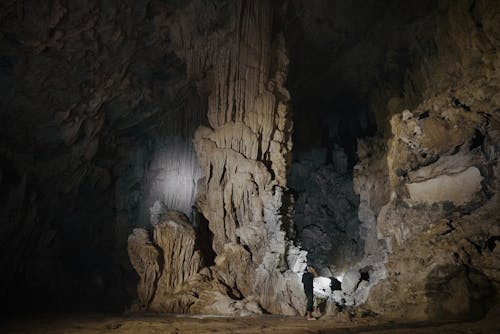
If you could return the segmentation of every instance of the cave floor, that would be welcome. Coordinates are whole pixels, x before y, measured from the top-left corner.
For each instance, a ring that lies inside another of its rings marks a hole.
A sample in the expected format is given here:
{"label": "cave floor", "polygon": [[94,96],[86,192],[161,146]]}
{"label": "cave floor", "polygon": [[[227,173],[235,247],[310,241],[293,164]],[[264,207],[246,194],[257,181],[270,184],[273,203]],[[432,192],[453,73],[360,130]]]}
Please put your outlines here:
{"label": "cave floor", "polygon": [[372,333],[389,333],[393,334],[414,333],[464,333],[473,334],[500,333],[499,312],[490,312],[487,316],[479,321],[465,322],[441,323],[424,322],[418,323],[407,323],[399,321],[392,321],[374,318],[349,319],[335,319],[308,321],[303,318],[297,317],[274,316],[270,315],[251,317],[207,317],[163,315],[70,315],[66,316],[58,315],[49,315],[24,318],[18,318],[0,322],[0,333],[71,334],[110,333],[114,334],[127,333],[167,334],[182,333],[195,333],[199,334],[212,333],[285,333],[289,334],[302,333],[347,333],[351,334]]}

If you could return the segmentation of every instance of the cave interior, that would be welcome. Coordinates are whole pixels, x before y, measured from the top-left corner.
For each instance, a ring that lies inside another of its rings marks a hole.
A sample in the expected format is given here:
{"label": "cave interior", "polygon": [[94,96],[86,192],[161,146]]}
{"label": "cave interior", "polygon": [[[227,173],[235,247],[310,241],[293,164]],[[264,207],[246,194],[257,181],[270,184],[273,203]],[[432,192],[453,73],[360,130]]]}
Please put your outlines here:
{"label": "cave interior", "polygon": [[4,314],[51,312],[144,312],[235,315],[263,314],[302,315],[306,309],[301,277],[307,263],[318,270],[314,292],[323,317],[376,315],[408,320],[479,319],[497,306],[500,283],[500,208],[498,194],[500,180],[500,2],[484,0],[437,1],[363,0],[259,0],[31,1],[7,0],[0,3],[0,293]]}

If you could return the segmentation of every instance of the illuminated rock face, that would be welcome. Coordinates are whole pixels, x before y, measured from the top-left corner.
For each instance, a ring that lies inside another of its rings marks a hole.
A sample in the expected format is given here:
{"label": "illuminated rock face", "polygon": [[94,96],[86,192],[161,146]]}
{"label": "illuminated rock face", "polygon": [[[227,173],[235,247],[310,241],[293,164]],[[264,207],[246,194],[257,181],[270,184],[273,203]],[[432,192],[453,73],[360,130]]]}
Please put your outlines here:
{"label": "illuminated rock face", "polygon": [[193,228],[185,215],[175,212],[170,211],[164,215],[159,223],[154,226],[153,235],[154,242],[162,252],[162,258],[160,261],[163,265],[161,276],[158,282],[157,295],[163,293],[171,293],[179,290],[182,284],[199,271],[201,264],[201,258],[199,252],[195,248],[196,237]]}
{"label": "illuminated rock face", "polygon": [[[203,83],[207,93],[208,105],[207,114],[210,126],[199,128],[194,139],[198,157],[203,172],[197,205],[201,213],[209,222],[209,227],[213,234],[213,249],[217,255],[215,272],[235,295],[255,296],[263,308],[271,313],[294,314],[300,312],[303,304],[302,288],[298,277],[291,269],[295,263],[290,263],[286,256],[294,245],[287,240],[288,209],[290,205],[287,190],[286,176],[291,150],[291,120],[288,112],[289,94],[284,85],[288,68],[288,60],[283,37],[278,33],[272,33],[273,9],[268,1],[236,1],[230,8],[234,11],[225,33],[227,40],[219,41],[219,32],[202,39],[195,35],[190,35],[193,21],[181,21],[182,32],[171,39],[186,47],[182,50],[187,63],[188,74],[194,78],[205,77]],[[200,3],[194,2],[190,9],[195,13]]]}
{"label": "illuminated rock face", "polygon": [[[426,100],[411,114],[407,112],[394,116],[391,121],[393,136],[389,141],[389,150],[386,158],[391,199],[378,211],[377,228],[379,234],[387,243],[387,278],[374,288],[368,304],[385,313],[402,314],[416,318],[439,317],[472,317],[480,315],[495,301],[493,291],[498,288],[499,276],[495,268],[499,268],[498,251],[495,243],[500,232],[498,194],[489,191],[498,188],[498,166],[491,159],[498,155],[498,132],[489,120],[496,118],[493,113],[489,117],[476,111],[473,102],[469,112],[453,105],[452,99],[445,94]],[[429,131],[437,126],[447,127],[449,136]],[[448,113],[454,113],[453,120],[442,116]],[[422,127],[422,131],[414,131],[416,126]],[[478,130],[482,139],[478,142]]]}
{"label": "illuminated rock face", "polygon": [[[203,172],[203,178],[198,181],[198,197],[196,203],[199,213],[207,222],[213,236],[212,247],[216,255],[215,265],[210,268],[212,276],[226,287],[225,295],[240,299],[255,299],[262,308],[271,313],[296,314],[302,311],[304,300],[300,279],[295,271],[302,271],[304,256],[287,238],[287,227],[290,223],[290,196],[287,192],[286,176],[291,150],[291,121],[288,113],[289,93],[283,85],[287,74],[288,60],[282,35],[272,32],[273,8],[267,1],[237,1],[228,5],[230,13],[224,29],[210,30],[209,36],[201,37],[196,27],[201,13],[211,9],[202,1],[194,1],[171,20],[170,38],[178,48],[176,53],[185,59],[189,76],[197,82],[200,94],[206,94],[209,127],[199,127],[194,137],[198,160]],[[158,291],[151,308],[166,310],[157,306],[167,303],[175,306],[175,296]],[[187,305],[183,296],[177,300],[178,307],[170,311],[190,311],[199,310],[204,297]],[[197,295],[207,295],[208,291],[202,292],[200,287]],[[165,271],[158,282],[160,288]],[[187,283],[187,278],[181,281]]]}
{"label": "illuminated rock face", "polygon": [[463,171],[455,174],[447,175],[440,175],[432,179],[420,182],[407,184],[407,188],[409,193],[409,202],[416,203],[422,203],[431,204],[437,202],[442,202],[449,201],[456,205],[466,204],[476,194],[482,189],[481,183],[482,177],[479,170],[475,167],[470,167]]}
{"label": "illuminated rock face", "polygon": [[131,262],[141,278],[138,287],[139,307],[166,312],[186,312],[196,299],[188,294],[180,293],[183,288],[184,283],[192,279],[194,275],[198,273],[202,264],[200,254],[196,247],[196,238],[194,229],[185,215],[175,211],[168,211],[162,215],[158,222],[154,224],[151,241],[147,230],[140,228],[135,229],[133,234],[128,238],[128,251]]}
{"label": "illuminated rock face", "polygon": [[[499,287],[498,157],[500,149],[499,90],[499,1],[487,1],[334,1],[202,0],[4,1],[0,6],[0,240],[0,296],[7,308],[17,302],[22,310],[31,298],[66,309],[69,297],[74,304],[99,305],[110,303],[120,311],[137,295],[137,307],[155,311],[236,315],[256,313],[302,314],[306,306],[300,277],[307,254],[297,246],[297,234],[306,235],[313,261],[342,268],[343,289],[330,292],[328,277],[316,278],[316,294],[348,305],[365,307],[382,314],[407,318],[464,317],[485,312]],[[293,127],[290,104],[298,99],[296,134],[307,142],[320,141],[323,122],[336,124],[338,141],[344,150],[329,147],[335,166],[308,166],[302,170],[313,205],[299,197],[295,203],[289,188]],[[364,98],[372,117],[354,110],[312,120],[313,110],[331,95],[343,95],[347,106],[358,106]],[[360,140],[355,159],[355,138],[366,136],[370,120],[377,121],[377,137]],[[291,68],[312,79],[294,87],[287,78]],[[360,200],[351,191],[350,169],[357,158],[352,185]],[[307,61],[288,62],[296,51]],[[297,230],[293,216],[294,204],[297,209]],[[305,227],[317,218],[318,226]]]}
{"label": "illuminated rock face", "polygon": [[[436,43],[438,50],[431,71],[422,73],[426,88],[422,93],[424,100],[410,110],[402,110],[390,119],[391,132],[388,139],[374,139],[360,145],[360,162],[355,168],[355,185],[361,198],[360,219],[376,229],[383,256],[383,279],[371,289],[365,306],[385,315],[416,319],[433,318],[469,318],[481,316],[498,298],[500,260],[498,242],[500,231],[499,166],[497,161],[500,150],[498,103],[499,80],[498,51],[491,57],[484,53],[485,49],[498,48],[499,25],[493,23],[499,16],[498,6],[484,2],[474,8],[474,17],[481,17],[481,28],[467,15],[468,9],[461,5],[450,5],[447,12],[450,19],[440,27],[439,33],[447,31],[453,39],[446,44]],[[459,79],[449,77],[450,73],[460,70]],[[462,45],[469,45],[466,51],[462,49]]]}

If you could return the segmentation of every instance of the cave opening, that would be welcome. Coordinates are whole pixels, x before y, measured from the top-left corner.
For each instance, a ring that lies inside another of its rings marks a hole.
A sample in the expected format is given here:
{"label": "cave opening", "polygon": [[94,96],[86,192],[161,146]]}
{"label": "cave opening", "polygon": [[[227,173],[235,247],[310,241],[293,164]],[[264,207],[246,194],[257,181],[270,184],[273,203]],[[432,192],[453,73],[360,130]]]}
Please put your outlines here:
{"label": "cave opening", "polygon": [[[386,106],[380,103],[381,97],[390,94],[402,96],[405,72],[410,65],[405,37],[397,36],[400,40],[393,45],[394,32],[390,32],[391,26],[410,22],[417,17],[429,15],[423,9],[410,13],[407,8],[394,1],[380,3],[372,2],[358,4],[363,10],[357,10],[358,6],[338,2],[314,1],[307,4],[295,0],[288,8],[288,21],[286,36],[290,59],[289,77],[287,84],[291,94],[294,123],[293,144],[293,162],[291,166],[290,186],[295,194],[295,219],[298,241],[308,252],[309,261],[316,264],[325,276],[339,276],[362,259],[365,254],[366,237],[361,234],[362,222],[358,219],[359,197],[354,191],[353,178],[353,169],[358,161],[358,141],[381,133],[384,129],[377,124],[384,116]],[[391,21],[381,24],[379,20],[390,17]],[[410,36],[410,28],[405,32]]]}
{"label": "cave opening", "polygon": [[[422,68],[423,58],[434,56],[433,32],[435,28],[434,18],[440,7],[431,1],[423,1],[419,5],[398,1],[356,1],[349,3],[330,1],[314,1],[306,3],[292,0],[287,8],[285,35],[290,61],[287,85],[291,95],[291,106],[294,122],[292,163],[290,169],[289,185],[294,195],[294,219],[297,243],[308,252],[307,261],[317,267],[321,276],[330,277],[334,299],[341,304],[352,304],[364,299],[370,289],[387,274],[383,264],[387,245],[378,237],[376,217],[366,210],[366,203],[373,200],[359,197],[364,185],[359,180],[355,183],[354,179],[362,167],[356,165],[362,159],[377,153],[370,143],[377,137],[382,142],[391,135],[387,125],[392,115],[414,105],[424,89],[414,83],[414,70]],[[383,183],[377,185],[381,201],[389,196]],[[428,111],[418,115],[422,120],[430,116]],[[483,139],[476,134],[474,146]],[[415,50],[415,38],[420,44],[420,50]],[[380,147],[377,152],[385,152],[388,148]],[[374,169],[373,173],[378,172],[383,178],[383,171]]]}

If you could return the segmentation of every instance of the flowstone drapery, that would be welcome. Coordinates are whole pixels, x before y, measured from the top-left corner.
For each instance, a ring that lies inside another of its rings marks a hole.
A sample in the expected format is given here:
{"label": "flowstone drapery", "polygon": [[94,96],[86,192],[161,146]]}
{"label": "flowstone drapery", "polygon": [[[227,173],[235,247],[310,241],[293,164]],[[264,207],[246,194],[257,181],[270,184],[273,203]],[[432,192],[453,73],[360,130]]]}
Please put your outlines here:
{"label": "flowstone drapery", "polygon": [[[289,112],[289,94],[284,85],[287,73],[288,62],[283,36],[273,29],[274,8],[268,1],[235,1],[224,8],[232,13],[222,27],[215,27],[202,13],[221,10],[200,1],[194,1],[170,21],[170,37],[176,48],[177,55],[186,61],[188,76],[196,82],[200,94],[206,99],[209,127],[202,126],[195,132],[194,143],[204,176],[198,183],[197,209],[213,235],[212,248],[216,255],[214,266],[210,267],[210,278],[225,288],[224,294],[235,299],[256,300],[263,309],[271,313],[294,314],[302,311],[304,298],[298,273],[304,267],[305,253],[298,250],[287,237],[287,225],[290,219],[289,204],[291,199],[287,191],[286,176],[291,154],[291,132],[292,124]],[[161,308],[162,299],[175,298],[169,295],[156,297],[151,308]],[[189,301],[193,306],[178,306],[181,311],[191,311],[198,308],[196,301]],[[199,28],[207,29],[207,36],[199,35]]]}

